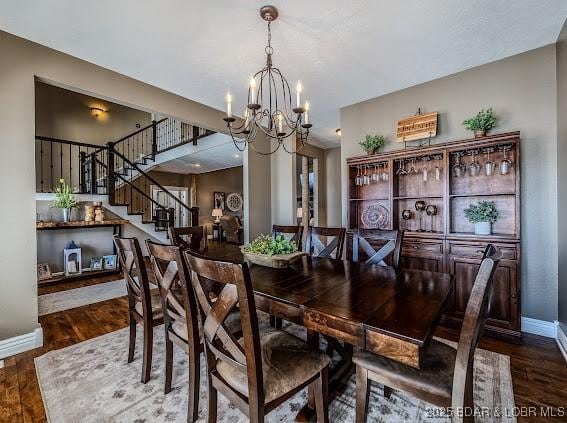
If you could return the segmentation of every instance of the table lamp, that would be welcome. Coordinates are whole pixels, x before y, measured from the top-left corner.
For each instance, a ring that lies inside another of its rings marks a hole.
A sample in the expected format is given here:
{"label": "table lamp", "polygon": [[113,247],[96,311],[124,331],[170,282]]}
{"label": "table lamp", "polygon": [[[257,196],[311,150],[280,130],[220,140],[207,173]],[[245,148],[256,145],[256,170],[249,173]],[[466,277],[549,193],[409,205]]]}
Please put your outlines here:
{"label": "table lamp", "polygon": [[212,211],[212,217],[215,217],[215,223],[220,223],[220,219],[223,215],[222,209],[218,208],[214,208]]}

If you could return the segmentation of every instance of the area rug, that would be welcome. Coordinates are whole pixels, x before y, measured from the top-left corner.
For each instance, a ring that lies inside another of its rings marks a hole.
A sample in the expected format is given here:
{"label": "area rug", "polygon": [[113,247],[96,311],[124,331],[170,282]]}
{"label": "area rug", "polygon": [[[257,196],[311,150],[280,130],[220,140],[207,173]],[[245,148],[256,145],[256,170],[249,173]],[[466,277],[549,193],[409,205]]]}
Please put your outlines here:
{"label": "area rug", "polygon": [[85,287],[77,288],[49,294],[40,295],[38,298],[38,304],[39,316],[43,315],[66,310],[100,302],[127,295],[127,289],[124,280],[120,280],[102,283]]}
{"label": "area rug", "polygon": [[[141,370],[141,336],[138,337],[135,359],[130,365],[125,362],[128,344],[128,329],[121,330],[59,350],[55,350],[35,359],[36,369],[48,420],[55,423],[72,422],[153,422],[186,422],[187,398],[187,357],[179,348],[175,348],[173,385],[174,389],[167,395],[163,394],[164,333],[162,325],[154,330],[154,358],[150,381],[145,385],[140,382]],[[514,404],[509,356],[478,349],[475,356],[474,393],[475,405],[492,410],[498,407],[512,410]],[[368,422],[449,422],[448,418],[432,417],[437,409],[428,404],[394,390],[390,399],[384,399],[381,386],[372,384],[369,405]],[[354,375],[347,383],[344,391],[329,404],[330,422],[354,422],[355,410],[355,380]],[[306,404],[306,390],[303,390],[268,415],[266,420],[270,422],[293,422],[297,412]],[[218,404],[218,422],[248,422],[248,419],[219,393]],[[199,411],[199,422],[206,421],[207,395],[204,360],[201,360],[201,379]],[[505,421],[498,418],[480,418],[480,422]],[[288,330],[301,335],[302,329],[288,326]],[[516,422],[512,417],[505,422]]]}

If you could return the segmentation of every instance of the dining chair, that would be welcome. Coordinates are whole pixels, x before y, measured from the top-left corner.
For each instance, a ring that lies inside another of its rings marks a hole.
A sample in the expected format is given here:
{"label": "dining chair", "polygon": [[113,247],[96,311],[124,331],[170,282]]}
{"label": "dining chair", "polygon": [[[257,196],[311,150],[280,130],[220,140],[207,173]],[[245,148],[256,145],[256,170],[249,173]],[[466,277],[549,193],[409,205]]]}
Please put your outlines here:
{"label": "dining chair", "polygon": [[[395,230],[365,229],[359,229],[353,231],[351,258],[353,262],[357,262],[361,260],[360,249],[367,257],[363,262],[367,264],[376,264],[386,266],[385,259],[391,255],[391,266],[397,268],[400,260],[402,238],[403,240],[403,231]],[[377,243],[382,246],[377,250],[371,244],[371,242]]]}
{"label": "dining chair", "polygon": [[[207,234],[206,227],[202,226],[187,226],[185,227],[169,227],[169,237],[172,245],[178,246],[182,249],[186,248],[190,248],[197,251],[201,251],[201,248],[207,248]],[[202,247],[202,242],[204,238],[204,246]]]}
{"label": "dining chair", "polygon": [[277,236],[285,234],[293,234],[290,240],[296,243],[298,250],[302,250],[302,244],[303,226],[291,226],[277,225],[273,225],[272,232],[272,237],[274,238]]}
{"label": "dining chair", "polygon": [[[342,259],[344,243],[346,232],[345,228],[321,227],[312,227],[310,226],[307,233],[306,242],[306,247],[305,249],[307,253],[314,257],[325,258],[333,258]],[[320,236],[329,237],[334,237],[330,242],[326,244],[321,241]]]}
{"label": "dining chair", "polygon": [[[247,264],[208,259],[186,249],[183,253],[191,270],[191,281],[201,313],[208,380],[208,422],[215,422],[217,417],[217,392],[219,391],[254,422],[263,422],[265,415],[308,385],[313,384],[318,422],[328,422],[328,367],[331,359],[315,347],[286,332],[268,327],[260,331],[251,280]],[[238,339],[231,333],[226,324],[226,318],[232,310],[240,312],[243,336]],[[210,299],[207,281],[214,281],[224,286],[215,302]]]}
{"label": "dining chair", "polygon": [[[353,361],[356,365],[356,423],[366,421],[369,395],[369,380],[384,384],[384,393],[387,398],[391,389],[404,391],[422,400],[440,407],[453,407],[453,410],[465,410],[472,411],[473,403],[473,371],[474,353],[483,330],[487,318],[495,271],[502,256],[501,252],[489,245],[486,256],[481,262],[466,309],[457,349],[434,339],[423,352],[420,369],[412,367],[366,351],[361,351],[354,354]],[[454,416],[452,422],[473,422],[475,418]]]}
{"label": "dining chair", "polygon": [[179,246],[171,246],[145,240],[159,289],[162,305],[165,334],[165,395],[172,390],[173,350],[174,344],[181,348],[188,356],[189,370],[188,395],[188,421],[196,421],[198,417],[199,387],[200,371],[200,347],[199,324],[197,316],[198,311],[192,287],[186,283],[189,279],[187,267],[181,255]]}
{"label": "dining chair", "polygon": [[130,333],[129,340],[128,363],[132,363],[134,355],[136,339],[137,323],[143,327],[143,338],[142,383],[146,383],[150,378],[153,347],[153,327],[163,324],[163,317],[160,294],[151,292],[149,279],[144,260],[137,238],[121,238],[115,234],[113,238],[117,251],[127,288],[129,311],[129,323]]}
{"label": "dining chair", "polygon": [[240,220],[237,216],[221,216],[221,226],[225,236],[228,243],[236,244],[240,245],[243,244],[243,229]]}

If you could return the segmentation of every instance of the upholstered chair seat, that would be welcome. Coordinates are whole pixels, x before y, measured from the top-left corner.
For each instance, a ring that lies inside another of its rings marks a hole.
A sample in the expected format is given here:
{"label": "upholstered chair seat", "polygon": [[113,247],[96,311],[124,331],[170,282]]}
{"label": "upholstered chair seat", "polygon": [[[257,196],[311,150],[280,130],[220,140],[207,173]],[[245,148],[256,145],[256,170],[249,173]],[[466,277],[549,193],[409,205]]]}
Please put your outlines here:
{"label": "upholstered chair seat", "polygon": [[366,351],[356,352],[353,357],[353,361],[356,365],[361,366],[370,372],[372,380],[380,381],[387,386],[395,385],[400,390],[408,389],[421,391],[425,395],[437,398],[436,404],[445,403],[447,407],[451,405],[451,401],[456,353],[456,349],[439,341],[432,340],[429,346],[424,349],[420,364],[420,370],[395,361]]}
{"label": "upholstered chair seat", "polygon": [[[159,292],[152,292],[150,296],[152,313],[154,318],[159,318],[163,317],[161,299]],[[143,310],[142,303],[138,302],[135,306],[135,310],[143,317]]]}
{"label": "upholstered chair seat", "polygon": [[[265,403],[272,401],[299,386],[315,376],[330,363],[330,358],[325,353],[313,348],[302,340],[286,332],[269,327],[262,329],[260,337]],[[224,361],[218,360],[216,368],[219,375],[235,389],[244,395],[248,397],[248,381],[246,373]],[[244,338],[240,338],[239,343],[244,346]]]}

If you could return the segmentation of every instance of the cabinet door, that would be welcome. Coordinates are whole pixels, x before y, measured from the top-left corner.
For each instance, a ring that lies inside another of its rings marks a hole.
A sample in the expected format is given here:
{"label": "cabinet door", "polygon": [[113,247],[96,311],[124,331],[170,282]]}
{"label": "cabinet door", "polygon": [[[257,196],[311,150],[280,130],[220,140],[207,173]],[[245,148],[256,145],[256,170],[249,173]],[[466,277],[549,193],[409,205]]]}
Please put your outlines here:
{"label": "cabinet door", "polygon": [[[517,262],[509,260],[501,260],[495,274],[493,291],[490,306],[489,317],[487,324],[501,327],[512,330],[519,330],[518,311],[518,307],[519,299],[517,285]],[[454,314],[458,317],[462,318],[464,314],[480,263],[479,259],[467,257],[449,256],[449,272],[455,276],[455,295]]]}
{"label": "cabinet door", "polygon": [[402,254],[400,262],[400,267],[404,268],[421,270],[439,272],[444,272],[444,267],[443,242],[439,240],[429,240],[407,239],[403,241],[402,250]]}

